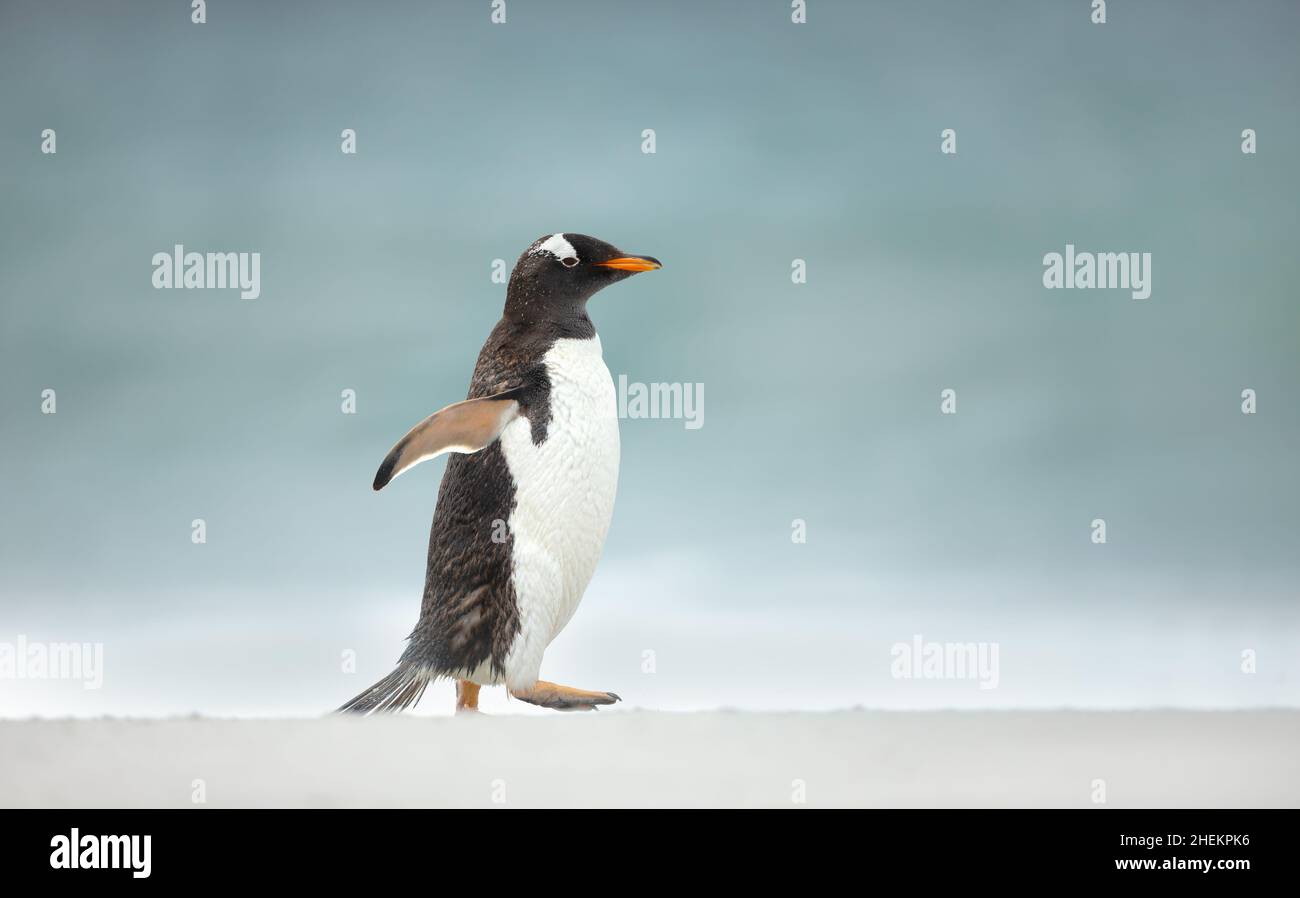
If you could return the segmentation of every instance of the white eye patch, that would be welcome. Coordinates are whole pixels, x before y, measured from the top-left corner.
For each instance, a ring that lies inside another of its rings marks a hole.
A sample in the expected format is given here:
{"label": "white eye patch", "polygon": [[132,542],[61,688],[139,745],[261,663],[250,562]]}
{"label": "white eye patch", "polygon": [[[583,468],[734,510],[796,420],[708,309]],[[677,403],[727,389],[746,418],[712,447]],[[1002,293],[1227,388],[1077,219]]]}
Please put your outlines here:
{"label": "white eye patch", "polygon": [[572,267],[577,264],[579,260],[576,251],[562,233],[556,233],[540,243],[532,250],[533,254],[544,252],[549,252],[563,264],[567,267]]}

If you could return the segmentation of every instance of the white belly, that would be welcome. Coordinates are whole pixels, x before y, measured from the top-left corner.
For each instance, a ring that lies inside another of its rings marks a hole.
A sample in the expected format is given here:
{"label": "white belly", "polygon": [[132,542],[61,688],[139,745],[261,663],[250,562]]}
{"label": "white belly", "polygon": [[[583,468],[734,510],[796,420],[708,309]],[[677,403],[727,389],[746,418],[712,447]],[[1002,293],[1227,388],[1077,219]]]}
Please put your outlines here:
{"label": "white belly", "polygon": [[532,442],[531,424],[525,417],[514,420],[500,436],[503,453],[516,486],[515,505],[508,523],[513,540],[513,579],[520,615],[520,630],[505,660],[506,682],[510,688],[528,688],[538,679],[544,650],[572,617],[595,570],[611,520],[617,484],[620,448],[616,399],[612,378],[603,361],[599,336],[588,340],[559,339],[544,358],[551,382],[550,405],[551,418],[546,440],[539,446]]}

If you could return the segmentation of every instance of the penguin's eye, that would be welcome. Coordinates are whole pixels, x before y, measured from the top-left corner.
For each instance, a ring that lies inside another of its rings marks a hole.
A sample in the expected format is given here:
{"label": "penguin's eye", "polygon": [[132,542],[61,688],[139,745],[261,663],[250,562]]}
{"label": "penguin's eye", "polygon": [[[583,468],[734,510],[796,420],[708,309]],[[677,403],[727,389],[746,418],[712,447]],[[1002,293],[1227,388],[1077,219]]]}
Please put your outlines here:
{"label": "penguin's eye", "polygon": [[566,257],[560,259],[561,264],[567,268],[571,268],[577,265],[579,261],[577,257]]}

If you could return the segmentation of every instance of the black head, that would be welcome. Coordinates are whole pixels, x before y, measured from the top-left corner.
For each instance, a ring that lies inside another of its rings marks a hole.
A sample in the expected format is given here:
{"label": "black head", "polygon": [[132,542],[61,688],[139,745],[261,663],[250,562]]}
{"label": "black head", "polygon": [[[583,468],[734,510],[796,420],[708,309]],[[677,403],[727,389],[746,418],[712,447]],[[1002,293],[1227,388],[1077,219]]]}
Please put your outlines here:
{"label": "black head", "polygon": [[585,303],[596,292],[635,273],[660,268],[661,264],[653,257],[628,254],[605,242],[585,235],[570,233],[558,233],[538,238],[520,257],[511,274],[507,290],[506,315],[520,320],[561,319],[585,314]]}

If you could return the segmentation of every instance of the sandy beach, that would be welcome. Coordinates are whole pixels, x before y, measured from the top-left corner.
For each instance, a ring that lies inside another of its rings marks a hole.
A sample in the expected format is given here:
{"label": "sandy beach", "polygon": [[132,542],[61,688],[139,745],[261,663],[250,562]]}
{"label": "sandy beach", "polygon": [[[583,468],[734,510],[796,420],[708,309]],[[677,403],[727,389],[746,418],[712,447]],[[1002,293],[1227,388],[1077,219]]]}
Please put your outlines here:
{"label": "sandy beach", "polygon": [[1300,807],[1300,711],[950,712],[674,713],[614,710],[593,714],[538,716],[405,717],[235,720],[198,718],[0,721],[0,806],[9,807],[913,807]]}

